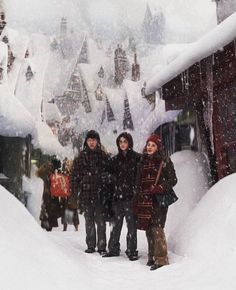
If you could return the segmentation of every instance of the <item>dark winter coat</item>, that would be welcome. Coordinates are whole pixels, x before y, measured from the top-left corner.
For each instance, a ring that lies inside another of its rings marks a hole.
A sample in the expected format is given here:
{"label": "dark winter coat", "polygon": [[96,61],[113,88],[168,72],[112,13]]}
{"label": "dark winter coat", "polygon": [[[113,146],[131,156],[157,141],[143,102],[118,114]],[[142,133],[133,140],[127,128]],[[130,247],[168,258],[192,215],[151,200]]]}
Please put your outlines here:
{"label": "dark winter coat", "polygon": [[101,150],[100,146],[95,150],[91,150],[87,147],[80,153],[79,157],[74,160],[71,178],[71,186],[72,194],[79,194],[79,201],[80,207],[86,206],[90,204],[95,202],[100,201],[100,197],[98,193],[101,186],[101,175],[107,172],[109,164],[108,161],[108,156],[105,152]]}
{"label": "dark winter coat", "polygon": [[160,177],[158,184],[163,187],[163,193],[159,193],[160,195],[172,190],[177,182],[177,178],[175,172],[173,164],[170,158],[166,158],[158,152],[154,153],[156,154],[150,155],[144,153],[141,161],[139,166],[138,181],[137,190],[138,188],[138,194],[136,198],[136,204],[135,211],[138,217],[138,228],[140,229],[147,230],[151,226],[164,227],[166,218],[167,211],[167,207],[160,206],[155,198],[155,194],[151,193],[151,189],[152,185],[154,185],[159,168],[162,160],[164,162]]}
{"label": "dark winter coat", "polygon": [[131,148],[130,148],[125,155],[121,152],[120,151],[117,155],[112,158],[111,165],[111,171],[114,178],[114,187],[113,200],[116,201],[120,200],[124,200],[128,201],[133,199],[135,192],[135,184],[136,180],[138,163],[139,163],[141,156],[140,154],[136,152]]}
{"label": "dark winter coat", "polygon": [[[70,192],[70,194],[69,196],[65,198],[61,198],[61,203],[65,212],[65,210],[70,210],[75,211],[79,209],[79,204],[78,195],[79,194]],[[71,170],[66,170],[64,167],[63,169],[64,165],[62,168],[62,173],[68,176],[69,176],[71,182]]]}
{"label": "dark winter coat", "polygon": [[59,226],[58,225],[57,218],[61,216],[62,212],[60,203],[58,197],[53,197],[50,192],[50,175],[54,172],[52,163],[49,161],[45,163],[37,170],[36,175],[41,178],[44,182],[44,186],[42,200],[42,204],[40,216],[41,224],[42,227],[48,229]]}

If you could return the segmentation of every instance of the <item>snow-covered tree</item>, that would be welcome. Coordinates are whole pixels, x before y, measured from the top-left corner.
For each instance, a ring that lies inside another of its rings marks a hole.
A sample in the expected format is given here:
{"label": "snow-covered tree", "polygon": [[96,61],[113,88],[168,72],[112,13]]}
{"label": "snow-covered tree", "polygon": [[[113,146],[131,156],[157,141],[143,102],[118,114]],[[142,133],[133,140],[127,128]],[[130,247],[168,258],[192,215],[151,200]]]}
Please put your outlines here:
{"label": "snow-covered tree", "polygon": [[134,124],[133,126],[132,116],[130,110],[128,98],[126,93],[125,97],[124,102],[124,112],[123,125],[123,129],[125,130],[127,129],[134,130]]}
{"label": "snow-covered tree", "polygon": [[81,50],[79,56],[79,63],[88,63],[88,47],[87,38],[85,38],[83,42]]}

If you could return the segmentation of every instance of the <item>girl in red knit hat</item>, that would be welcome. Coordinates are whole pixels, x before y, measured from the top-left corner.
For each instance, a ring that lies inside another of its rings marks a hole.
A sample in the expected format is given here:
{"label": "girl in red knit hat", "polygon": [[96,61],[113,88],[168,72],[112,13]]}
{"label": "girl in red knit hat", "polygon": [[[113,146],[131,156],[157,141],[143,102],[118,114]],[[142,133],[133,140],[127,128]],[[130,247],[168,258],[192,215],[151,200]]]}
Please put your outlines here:
{"label": "girl in red knit hat", "polygon": [[160,136],[156,134],[152,134],[147,140],[139,170],[138,181],[138,191],[135,209],[138,220],[138,229],[147,231],[146,233],[148,244],[148,260],[147,265],[151,266],[150,270],[156,270],[156,269],[169,264],[168,258],[167,245],[165,237],[164,229],[168,208],[169,205],[177,200],[177,198],[173,191],[173,187],[177,183],[177,179],[172,161],[164,156],[161,151],[161,140]]}

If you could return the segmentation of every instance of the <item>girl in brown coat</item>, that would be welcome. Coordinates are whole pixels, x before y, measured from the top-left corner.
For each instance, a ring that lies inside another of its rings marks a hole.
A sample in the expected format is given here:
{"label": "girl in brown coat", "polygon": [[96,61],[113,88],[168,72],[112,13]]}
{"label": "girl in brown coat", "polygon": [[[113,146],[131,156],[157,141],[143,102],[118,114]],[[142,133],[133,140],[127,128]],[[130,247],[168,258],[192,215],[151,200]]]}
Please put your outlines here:
{"label": "girl in brown coat", "polygon": [[[138,218],[138,229],[145,230],[148,243],[148,260],[147,265],[151,266],[150,270],[155,270],[158,268],[169,264],[167,249],[167,245],[165,237],[164,228],[169,204],[165,200],[167,193],[174,192],[172,188],[177,182],[174,167],[172,162],[170,159],[163,156],[160,151],[161,141],[159,135],[153,134],[148,138],[140,165],[138,179],[138,192],[135,210]],[[172,199],[171,203],[177,200],[177,198],[170,195]]]}

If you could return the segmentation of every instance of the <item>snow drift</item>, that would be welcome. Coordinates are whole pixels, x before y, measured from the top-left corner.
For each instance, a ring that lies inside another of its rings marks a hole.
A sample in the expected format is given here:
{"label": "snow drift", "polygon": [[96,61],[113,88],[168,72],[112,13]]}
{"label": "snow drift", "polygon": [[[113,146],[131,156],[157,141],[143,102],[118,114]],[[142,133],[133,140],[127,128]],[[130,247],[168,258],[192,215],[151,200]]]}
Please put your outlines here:
{"label": "snow drift", "polygon": [[81,268],[79,274],[77,271],[77,266],[72,263],[68,257],[59,250],[41,229],[33,218],[16,198],[0,186],[0,210],[1,214],[0,231],[1,235],[0,244],[0,253],[1,257],[0,268],[0,289],[59,289],[64,290],[66,284],[69,289],[77,289],[78,279],[82,282],[85,275],[85,271]]}
{"label": "snow drift", "polygon": [[8,290],[43,289],[47,290],[68,289],[93,289],[98,290],[115,289],[133,289],[192,290],[202,289],[207,290],[235,290],[235,283],[236,223],[236,199],[235,201],[236,174],[230,175],[219,182],[205,194],[206,186],[204,162],[197,153],[185,151],[176,153],[172,156],[179,181],[175,189],[179,197],[179,201],[170,207],[167,228],[171,242],[169,246],[170,265],[153,272],[145,266],[147,258],[147,243],[144,231],[138,231],[138,246],[141,257],[137,262],[130,262],[125,256],[125,238],[126,230],[124,226],[121,239],[121,256],[108,259],[101,258],[97,253],[90,255],[84,253],[85,246],[85,231],[83,218],[78,233],[70,230],[66,233],[54,230],[51,234],[42,231],[29,213],[13,196],[0,186],[0,211],[2,217],[0,221],[0,252],[1,256],[0,269],[1,273],[0,280],[1,289]]}

